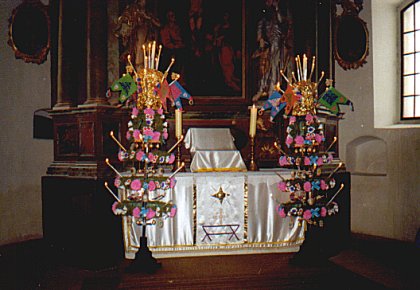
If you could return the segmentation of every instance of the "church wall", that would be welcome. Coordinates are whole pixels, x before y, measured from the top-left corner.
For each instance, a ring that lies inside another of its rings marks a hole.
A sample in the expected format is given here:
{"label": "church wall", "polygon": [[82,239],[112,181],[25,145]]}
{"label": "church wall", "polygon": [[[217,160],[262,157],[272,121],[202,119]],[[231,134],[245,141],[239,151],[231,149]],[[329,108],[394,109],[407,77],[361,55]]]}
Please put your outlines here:
{"label": "church wall", "polygon": [[[0,122],[2,131],[0,135],[0,158],[1,162],[0,171],[0,245],[36,238],[42,237],[41,176],[45,174],[47,168],[53,158],[53,140],[33,139],[33,114],[37,109],[50,107],[51,94],[50,75],[50,57],[41,65],[30,63],[15,59],[14,53],[7,43],[8,37],[8,20],[14,8],[23,2],[19,0],[2,0],[0,4],[0,76],[2,87],[0,101]],[[42,1],[45,5],[49,2]]]}
{"label": "church wall", "polygon": [[[404,126],[383,128],[375,124],[374,113],[384,113],[380,105],[375,105],[374,99],[375,91],[374,79],[381,73],[390,73],[384,70],[378,69],[382,65],[373,64],[373,59],[376,62],[381,61],[373,49],[375,37],[376,26],[372,27],[372,2],[375,6],[375,1],[368,0],[365,4],[360,16],[368,25],[370,39],[370,49],[366,64],[356,70],[345,71],[336,62],[336,82],[335,87],[350,98],[354,102],[355,112],[344,106],[341,108],[346,112],[344,120],[340,122],[340,158],[346,162],[359,162],[348,168],[352,172],[351,181],[351,226],[352,232],[414,242],[417,231],[420,227],[420,187],[419,176],[420,168],[419,164],[420,154],[420,128]],[[363,156],[377,156],[382,159],[378,163],[388,168],[381,169],[361,171],[357,168],[369,168],[369,164],[363,164],[363,162],[372,162],[367,158],[360,158],[360,150],[364,150]],[[369,140],[373,138],[378,141],[379,147],[369,146],[359,140]],[[398,66],[392,71],[394,75],[393,79],[398,83]],[[388,100],[384,97],[381,102],[387,107]],[[392,96],[399,99],[397,90]],[[388,18],[381,23],[391,23]],[[399,113],[399,108],[394,106],[394,110]],[[359,148],[354,148],[354,144],[360,144]],[[378,5],[382,5],[382,1],[376,1]],[[380,15],[375,14],[375,22]],[[377,154],[379,149],[382,154]]]}

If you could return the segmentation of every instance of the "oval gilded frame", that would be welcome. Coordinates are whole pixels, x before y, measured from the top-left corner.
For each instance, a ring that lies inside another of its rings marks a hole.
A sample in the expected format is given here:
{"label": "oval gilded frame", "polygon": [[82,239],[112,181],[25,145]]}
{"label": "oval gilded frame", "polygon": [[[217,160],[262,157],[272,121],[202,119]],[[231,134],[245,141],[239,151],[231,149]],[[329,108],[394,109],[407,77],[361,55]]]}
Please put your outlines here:
{"label": "oval gilded frame", "polygon": [[352,69],[356,69],[364,65],[369,52],[369,34],[367,28],[366,22],[359,18],[358,15],[348,13],[344,13],[335,19],[334,40],[334,56],[338,63],[344,70]]}
{"label": "oval gilded frame", "polygon": [[9,36],[8,43],[12,48],[15,54],[16,59],[22,59],[28,63],[34,63],[41,64],[46,60],[50,47],[50,18],[48,12],[48,7],[38,0],[26,0],[18,6],[12,11],[12,15],[9,19]]}

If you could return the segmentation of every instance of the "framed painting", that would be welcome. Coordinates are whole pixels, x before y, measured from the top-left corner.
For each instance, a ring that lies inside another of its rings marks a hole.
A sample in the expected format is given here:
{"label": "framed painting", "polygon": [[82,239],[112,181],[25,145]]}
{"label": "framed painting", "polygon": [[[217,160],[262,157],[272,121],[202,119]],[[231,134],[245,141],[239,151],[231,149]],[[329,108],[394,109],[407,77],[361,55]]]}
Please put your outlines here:
{"label": "framed painting", "polygon": [[279,76],[282,69],[289,77],[294,67],[294,58],[305,53],[308,57],[317,56],[317,70],[323,70],[332,78],[329,39],[330,2],[326,0],[315,1],[307,0],[179,0],[175,2],[166,0],[149,1],[145,0],[120,0],[119,20],[125,21],[129,30],[125,31],[122,24],[118,33],[123,42],[124,52],[120,51],[120,59],[124,59],[125,52],[136,56],[136,64],[141,67],[143,55],[141,49],[142,45],[154,40],[163,46],[158,69],[164,72],[174,57],[175,63],[170,70],[180,75],[179,82],[194,97],[194,104],[187,111],[208,111],[212,112],[225,111],[246,113],[250,104],[264,101],[273,91],[276,84],[280,81],[283,88],[286,82]]}
{"label": "framed painting", "polygon": [[158,0],[155,5],[156,15],[159,21],[158,39],[163,46],[160,69],[165,70],[171,58],[175,58],[175,63],[171,70],[181,75],[179,81],[194,97],[196,104],[208,104],[214,102],[216,98],[238,103],[246,101],[245,44],[245,0],[178,0],[175,5],[173,1]]}

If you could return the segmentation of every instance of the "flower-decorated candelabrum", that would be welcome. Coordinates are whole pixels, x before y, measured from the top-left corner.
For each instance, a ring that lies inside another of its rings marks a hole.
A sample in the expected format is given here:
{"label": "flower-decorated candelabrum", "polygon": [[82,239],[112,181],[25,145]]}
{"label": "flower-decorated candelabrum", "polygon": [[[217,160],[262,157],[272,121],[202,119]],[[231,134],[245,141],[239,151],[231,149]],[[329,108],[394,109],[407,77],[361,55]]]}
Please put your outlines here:
{"label": "flower-decorated candelabrum", "polygon": [[[289,198],[288,202],[278,203],[277,211],[281,218],[291,217],[299,219],[299,224],[305,226],[309,225],[323,227],[325,217],[338,213],[338,205],[333,199],[343,190],[344,184],[337,185],[333,175],[344,165],[340,162],[336,168],[328,173],[322,172],[322,166],[333,162],[333,155],[328,151],[337,140],[336,136],[326,150],[324,145],[325,139],[324,132],[325,126],[317,115],[317,109],[322,104],[330,104],[339,97],[333,87],[328,87],[325,93],[318,97],[318,86],[324,76],[323,71],[318,81],[311,81],[315,66],[315,57],[313,57],[310,72],[308,77],[307,58],[304,54],[302,62],[299,56],[295,58],[297,75],[293,71],[290,78],[286,77],[283,71],[279,71],[287,84],[287,88],[283,92],[278,85],[279,92],[277,97],[270,97],[272,108],[277,108],[277,112],[284,108],[284,118],[288,125],[286,130],[287,134],[285,141],[286,148],[282,149],[278,143],[273,144],[278,151],[280,167],[291,168],[291,175],[287,178],[281,177],[278,187],[282,194],[287,194]],[[331,86],[330,81],[326,85]]]}
{"label": "flower-decorated candelabrum", "polygon": [[279,153],[279,166],[292,169],[290,178],[282,180],[278,185],[279,191],[289,195],[289,201],[278,205],[277,210],[282,219],[289,216],[298,218],[301,223],[319,226],[324,226],[324,217],[338,213],[338,206],[334,201],[335,196],[343,189],[343,185],[339,186],[333,196],[327,195],[327,190],[336,188],[336,183],[334,177],[335,172],[343,166],[341,162],[336,169],[327,175],[322,172],[322,165],[333,162],[333,156],[328,151],[336,140],[336,136],[326,151],[322,150],[325,139],[324,132],[325,125],[320,120],[316,113],[319,103],[317,91],[318,86],[324,76],[323,71],[317,82],[311,81],[315,66],[315,57],[313,57],[311,69],[308,77],[307,58],[304,54],[302,62],[299,55],[296,59],[297,78],[293,71],[291,79],[287,78],[281,70],[281,74],[287,83],[287,89],[283,93],[282,99],[285,103],[285,112],[284,117],[288,124],[286,131],[287,135],[285,141],[287,149],[283,150],[278,143],[274,143]]}
{"label": "flower-decorated candelabrum", "polygon": [[112,208],[113,212],[117,215],[122,215],[141,227],[140,247],[133,262],[128,270],[132,272],[152,272],[161,266],[153,257],[147,245],[146,227],[152,225],[163,226],[164,220],[175,217],[177,207],[171,200],[169,196],[176,183],[174,176],[184,167],[184,163],[180,162],[175,171],[169,174],[165,172],[165,166],[173,166],[176,158],[172,152],[175,148],[179,148],[182,138],[178,138],[178,142],[168,150],[164,150],[168,136],[168,124],[165,119],[166,99],[172,99],[170,87],[166,79],[170,68],[174,62],[173,58],[165,73],[157,70],[161,49],[155,59],[156,42],[152,43],[151,47],[145,55],[145,66],[138,70],[133,66],[128,56],[127,72],[119,80],[115,82],[111,89],[115,91],[121,91],[120,101],[131,109],[128,130],[125,135],[128,145],[126,149],[111,131],[110,136],[119,146],[118,160],[122,162],[123,171],[119,172],[107,159],[106,164],[117,174],[114,184],[119,190],[119,198],[106,183],[105,185],[116,200]]}

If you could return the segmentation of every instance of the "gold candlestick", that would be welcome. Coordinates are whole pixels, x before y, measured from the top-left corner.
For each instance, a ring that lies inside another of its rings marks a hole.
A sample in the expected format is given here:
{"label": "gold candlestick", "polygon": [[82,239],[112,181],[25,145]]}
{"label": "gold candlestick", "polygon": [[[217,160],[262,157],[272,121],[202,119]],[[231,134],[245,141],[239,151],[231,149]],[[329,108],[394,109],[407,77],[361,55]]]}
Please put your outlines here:
{"label": "gold candlestick", "polygon": [[255,139],[254,137],[250,137],[251,139],[251,158],[249,166],[249,170],[252,171],[258,171],[258,169],[257,165],[255,161]]}
{"label": "gold candlestick", "polygon": [[177,145],[176,162],[176,166],[174,167],[174,171],[180,171],[184,172],[185,170],[185,165],[182,161],[181,163],[181,142],[178,141],[181,141],[183,138],[183,136],[177,137],[178,139]]}

